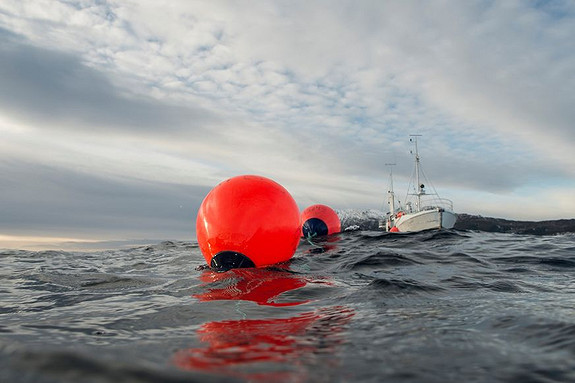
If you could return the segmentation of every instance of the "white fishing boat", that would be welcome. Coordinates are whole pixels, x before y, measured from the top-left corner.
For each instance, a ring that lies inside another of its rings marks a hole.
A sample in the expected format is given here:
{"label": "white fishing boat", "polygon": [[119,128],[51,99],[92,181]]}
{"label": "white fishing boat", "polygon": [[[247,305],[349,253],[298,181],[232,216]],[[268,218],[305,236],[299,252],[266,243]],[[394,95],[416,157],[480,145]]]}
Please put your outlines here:
{"label": "white fishing boat", "polygon": [[390,172],[390,189],[388,192],[388,202],[390,211],[387,214],[386,219],[380,222],[380,228],[394,232],[414,232],[433,229],[451,229],[455,224],[457,217],[453,210],[453,201],[440,197],[432,186],[433,192],[428,193],[425,186],[422,182],[422,175],[425,176],[421,168],[420,158],[418,150],[417,139],[420,135],[411,135],[410,141],[414,144],[415,148],[414,156],[415,158],[415,186],[410,194],[412,182],[408,188],[405,207],[398,200],[398,205],[396,208],[396,200],[393,188],[393,171]]}

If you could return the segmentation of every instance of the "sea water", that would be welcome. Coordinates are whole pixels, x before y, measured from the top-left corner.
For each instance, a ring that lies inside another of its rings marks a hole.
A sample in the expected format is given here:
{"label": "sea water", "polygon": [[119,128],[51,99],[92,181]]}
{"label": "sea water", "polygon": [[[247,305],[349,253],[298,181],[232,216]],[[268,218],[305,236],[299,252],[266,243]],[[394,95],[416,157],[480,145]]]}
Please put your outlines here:
{"label": "sea water", "polygon": [[402,234],[355,230],[310,241],[303,240],[291,262],[266,269],[238,269],[218,274],[206,267],[196,242],[166,242],[130,248],[95,252],[33,251],[4,250],[0,252],[0,382],[191,382],[234,381],[267,382],[575,382],[575,235],[536,236],[449,230]]}

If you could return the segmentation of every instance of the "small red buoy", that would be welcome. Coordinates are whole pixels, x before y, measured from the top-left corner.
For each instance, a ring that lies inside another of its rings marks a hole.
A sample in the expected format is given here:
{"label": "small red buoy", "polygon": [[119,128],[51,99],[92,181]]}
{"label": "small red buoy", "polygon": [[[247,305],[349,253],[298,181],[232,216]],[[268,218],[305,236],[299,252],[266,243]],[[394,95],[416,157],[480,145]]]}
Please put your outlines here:
{"label": "small red buoy", "polygon": [[393,227],[388,231],[391,232],[399,232],[399,229],[395,226]]}
{"label": "small red buoy", "polygon": [[302,237],[311,237],[328,235],[341,232],[341,223],[339,218],[335,211],[327,205],[318,204],[307,207],[301,214],[302,229]]}
{"label": "small red buoy", "polygon": [[299,210],[295,201],[286,189],[274,181],[264,177],[253,175],[245,175],[231,178],[219,184],[210,191],[201,204],[196,221],[196,234],[200,249],[207,263],[212,267],[222,271],[234,268],[266,266],[285,261],[292,257],[299,243],[300,221]]}

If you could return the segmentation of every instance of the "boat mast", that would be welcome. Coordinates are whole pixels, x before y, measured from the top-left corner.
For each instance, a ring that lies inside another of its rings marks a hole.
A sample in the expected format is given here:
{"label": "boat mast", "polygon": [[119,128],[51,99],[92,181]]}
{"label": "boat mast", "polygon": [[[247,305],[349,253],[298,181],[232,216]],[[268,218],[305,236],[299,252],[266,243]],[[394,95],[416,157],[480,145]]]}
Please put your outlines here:
{"label": "boat mast", "polygon": [[421,211],[421,195],[425,194],[424,190],[420,181],[420,160],[418,152],[417,137],[422,136],[418,134],[413,134],[415,135],[410,135],[410,141],[415,144],[415,159],[416,173],[417,191],[416,196],[417,194],[417,211]]}
{"label": "boat mast", "polygon": [[388,191],[388,202],[391,216],[395,214],[395,202],[394,198],[393,179],[393,166],[397,165],[394,163],[386,163],[385,165],[390,167],[390,188]]}

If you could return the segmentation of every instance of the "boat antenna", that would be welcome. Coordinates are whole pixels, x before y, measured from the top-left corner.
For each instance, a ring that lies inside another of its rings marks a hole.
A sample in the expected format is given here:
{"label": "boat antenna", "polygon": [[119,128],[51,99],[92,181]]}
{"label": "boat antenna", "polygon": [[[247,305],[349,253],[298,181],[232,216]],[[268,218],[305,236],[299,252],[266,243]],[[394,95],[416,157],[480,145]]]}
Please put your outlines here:
{"label": "boat antenna", "polygon": [[392,216],[395,212],[395,200],[393,184],[393,166],[397,165],[395,163],[385,163],[385,166],[389,166],[390,168],[390,188],[388,191],[388,201],[390,213]]}
{"label": "boat antenna", "polygon": [[[420,160],[419,156],[418,151],[417,137],[421,137],[421,134],[411,134],[410,142],[414,143],[415,147],[415,164],[416,168],[417,196],[418,201],[417,206],[418,212],[421,208],[421,195],[425,194],[424,188],[420,180]],[[414,155],[413,151],[410,152]]]}
{"label": "boat antenna", "polygon": [[390,191],[393,192],[393,166],[396,166],[396,163],[385,163],[385,166],[389,166],[390,168]]}

